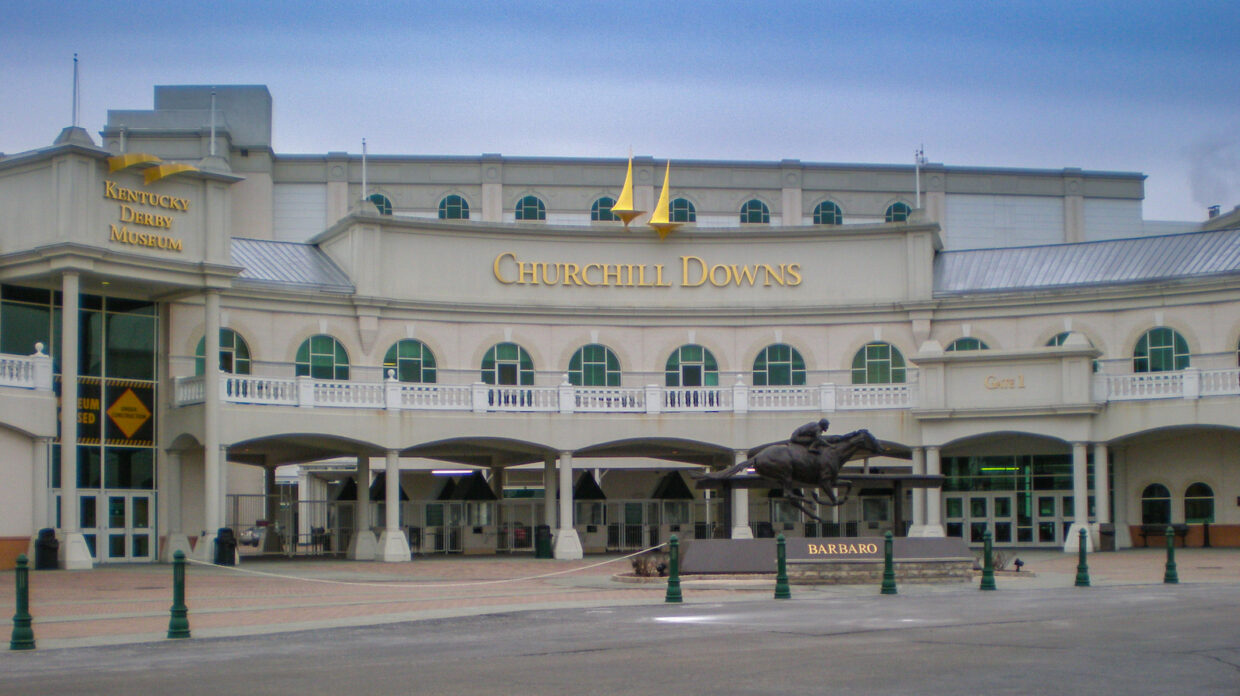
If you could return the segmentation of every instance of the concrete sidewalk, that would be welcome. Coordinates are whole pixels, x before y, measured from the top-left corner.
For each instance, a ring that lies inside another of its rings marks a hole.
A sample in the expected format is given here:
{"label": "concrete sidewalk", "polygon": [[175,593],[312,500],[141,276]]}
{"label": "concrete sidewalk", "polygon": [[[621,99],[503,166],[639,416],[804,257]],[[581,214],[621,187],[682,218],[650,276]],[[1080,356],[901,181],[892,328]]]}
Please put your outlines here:
{"label": "concrete sidewalk", "polygon": [[[187,602],[192,636],[204,638],[374,624],[550,608],[574,608],[661,603],[666,593],[663,581],[620,582],[615,575],[631,573],[630,561],[620,556],[592,556],[580,561],[551,561],[520,557],[422,557],[408,564],[302,559],[247,559],[234,568],[187,565]],[[38,649],[43,649],[165,640],[172,597],[172,569],[169,564],[101,566],[89,571],[34,571],[30,572],[31,610]],[[1164,549],[1136,549],[1089,555],[1090,580],[1093,586],[1162,583],[1165,565]],[[1012,554],[1025,562],[1023,572],[998,574],[998,590],[1073,588],[1078,556],[1052,551],[1031,550]],[[1240,549],[1175,549],[1180,583],[1240,583]],[[682,585],[685,602],[712,602],[759,599],[773,593],[771,576],[748,579],[683,578]],[[14,572],[0,572],[0,630],[9,636],[14,603]],[[870,595],[878,592],[878,586],[793,586],[793,594]],[[976,592],[978,582],[899,586],[901,594]]]}

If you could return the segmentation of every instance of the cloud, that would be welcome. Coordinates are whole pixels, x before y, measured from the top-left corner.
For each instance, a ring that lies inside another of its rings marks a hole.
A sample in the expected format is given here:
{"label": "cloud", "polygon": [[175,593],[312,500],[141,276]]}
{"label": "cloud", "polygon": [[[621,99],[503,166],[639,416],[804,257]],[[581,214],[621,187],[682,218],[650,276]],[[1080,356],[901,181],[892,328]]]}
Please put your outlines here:
{"label": "cloud", "polygon": [[1192,195],[1196,203],[1203,207],[1220,204],[1225,209],[1240,202],[1240,139],[1220,137],[1196,140],[1188,147],[1189,176]]}

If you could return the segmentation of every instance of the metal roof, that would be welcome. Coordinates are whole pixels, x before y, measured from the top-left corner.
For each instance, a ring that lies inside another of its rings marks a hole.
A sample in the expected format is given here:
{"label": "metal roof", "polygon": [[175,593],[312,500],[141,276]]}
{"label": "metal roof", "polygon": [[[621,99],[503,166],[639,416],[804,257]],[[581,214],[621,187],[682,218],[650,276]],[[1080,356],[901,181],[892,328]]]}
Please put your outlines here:
{"label": "metal roof", "polygon": [[234,263],[244,268],[238,279],[244,281],[267,285],[290,286],[342,293],[352,293],[355,289],[347,275],[324,253],[317,246],[301,243],[241,238],[232,238],[231,243],[231,255]]}
{"label": "metal roof", "polygon": [[1186,278],[1240,273],[1240,229],[1068,244],[939,252],[934,263],[934,295],[945,295],[1163,281]]}

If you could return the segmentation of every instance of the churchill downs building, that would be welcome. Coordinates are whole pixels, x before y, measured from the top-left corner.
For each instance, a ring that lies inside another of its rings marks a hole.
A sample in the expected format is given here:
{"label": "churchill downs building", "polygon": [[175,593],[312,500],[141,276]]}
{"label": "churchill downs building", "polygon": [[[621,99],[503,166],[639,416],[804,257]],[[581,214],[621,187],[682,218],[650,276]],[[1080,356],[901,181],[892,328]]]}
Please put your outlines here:
{"label": "churchill downs building", "polygon": [[[211,559],[219,527],[252,531],[261,552],[345,552],[354,557],[406,562],[413,554],[523,552],[548,524],[556,557],[645,548],[670,537],[752,536],[949,535],[977,543],[988,530],[999,546],[1076,548],[1081,528],[1090,547],[1143,545],[1146,531],[1175,524],[1188,545],[1240,545],[1240,212],[1180,225],[1142,220],[1143,175],[1125,172],[764,162],[427,156],[285,155],[271,151],[271,96],[262,86],[156,87],[153,110],[111,111],[100,139],[70,126],[48,148],[0,156],[0,562],[35,548],[39,529],[54,528],[62,567],[161,559],[178,549]],[[816,523],[764,488],[738,492],[728,503],[694,487],[690,471],[729,466],[753,446],[785,439],[796,426],[824,417],[835,434],[866,427],[889,446],[889,455],[849,465],[887,473],[942,474],[942,488],[860,486]]]}

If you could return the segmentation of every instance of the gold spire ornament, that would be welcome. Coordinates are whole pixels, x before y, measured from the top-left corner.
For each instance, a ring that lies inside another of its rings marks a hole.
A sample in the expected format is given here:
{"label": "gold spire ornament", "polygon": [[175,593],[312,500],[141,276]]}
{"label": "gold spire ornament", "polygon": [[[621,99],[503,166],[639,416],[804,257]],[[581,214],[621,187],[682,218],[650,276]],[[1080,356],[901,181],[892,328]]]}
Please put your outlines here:
{"label": "gold spire ornament", "polygon": [[684,223],[671,221],[670,216],[669,187],[670,175],[670,159],[667,164],[663,186],[658,202],[647,224],[658,232],[660,239],[664,239]]}
{"label": "gold spire ornament", "polygon": [[621,219],[626,229],[632,220],[644,213],[645,211],[635,209],[633,202],[633,183],[632,158],[630,154],[625,182],[619,197],[611,209],[612,214]]}

